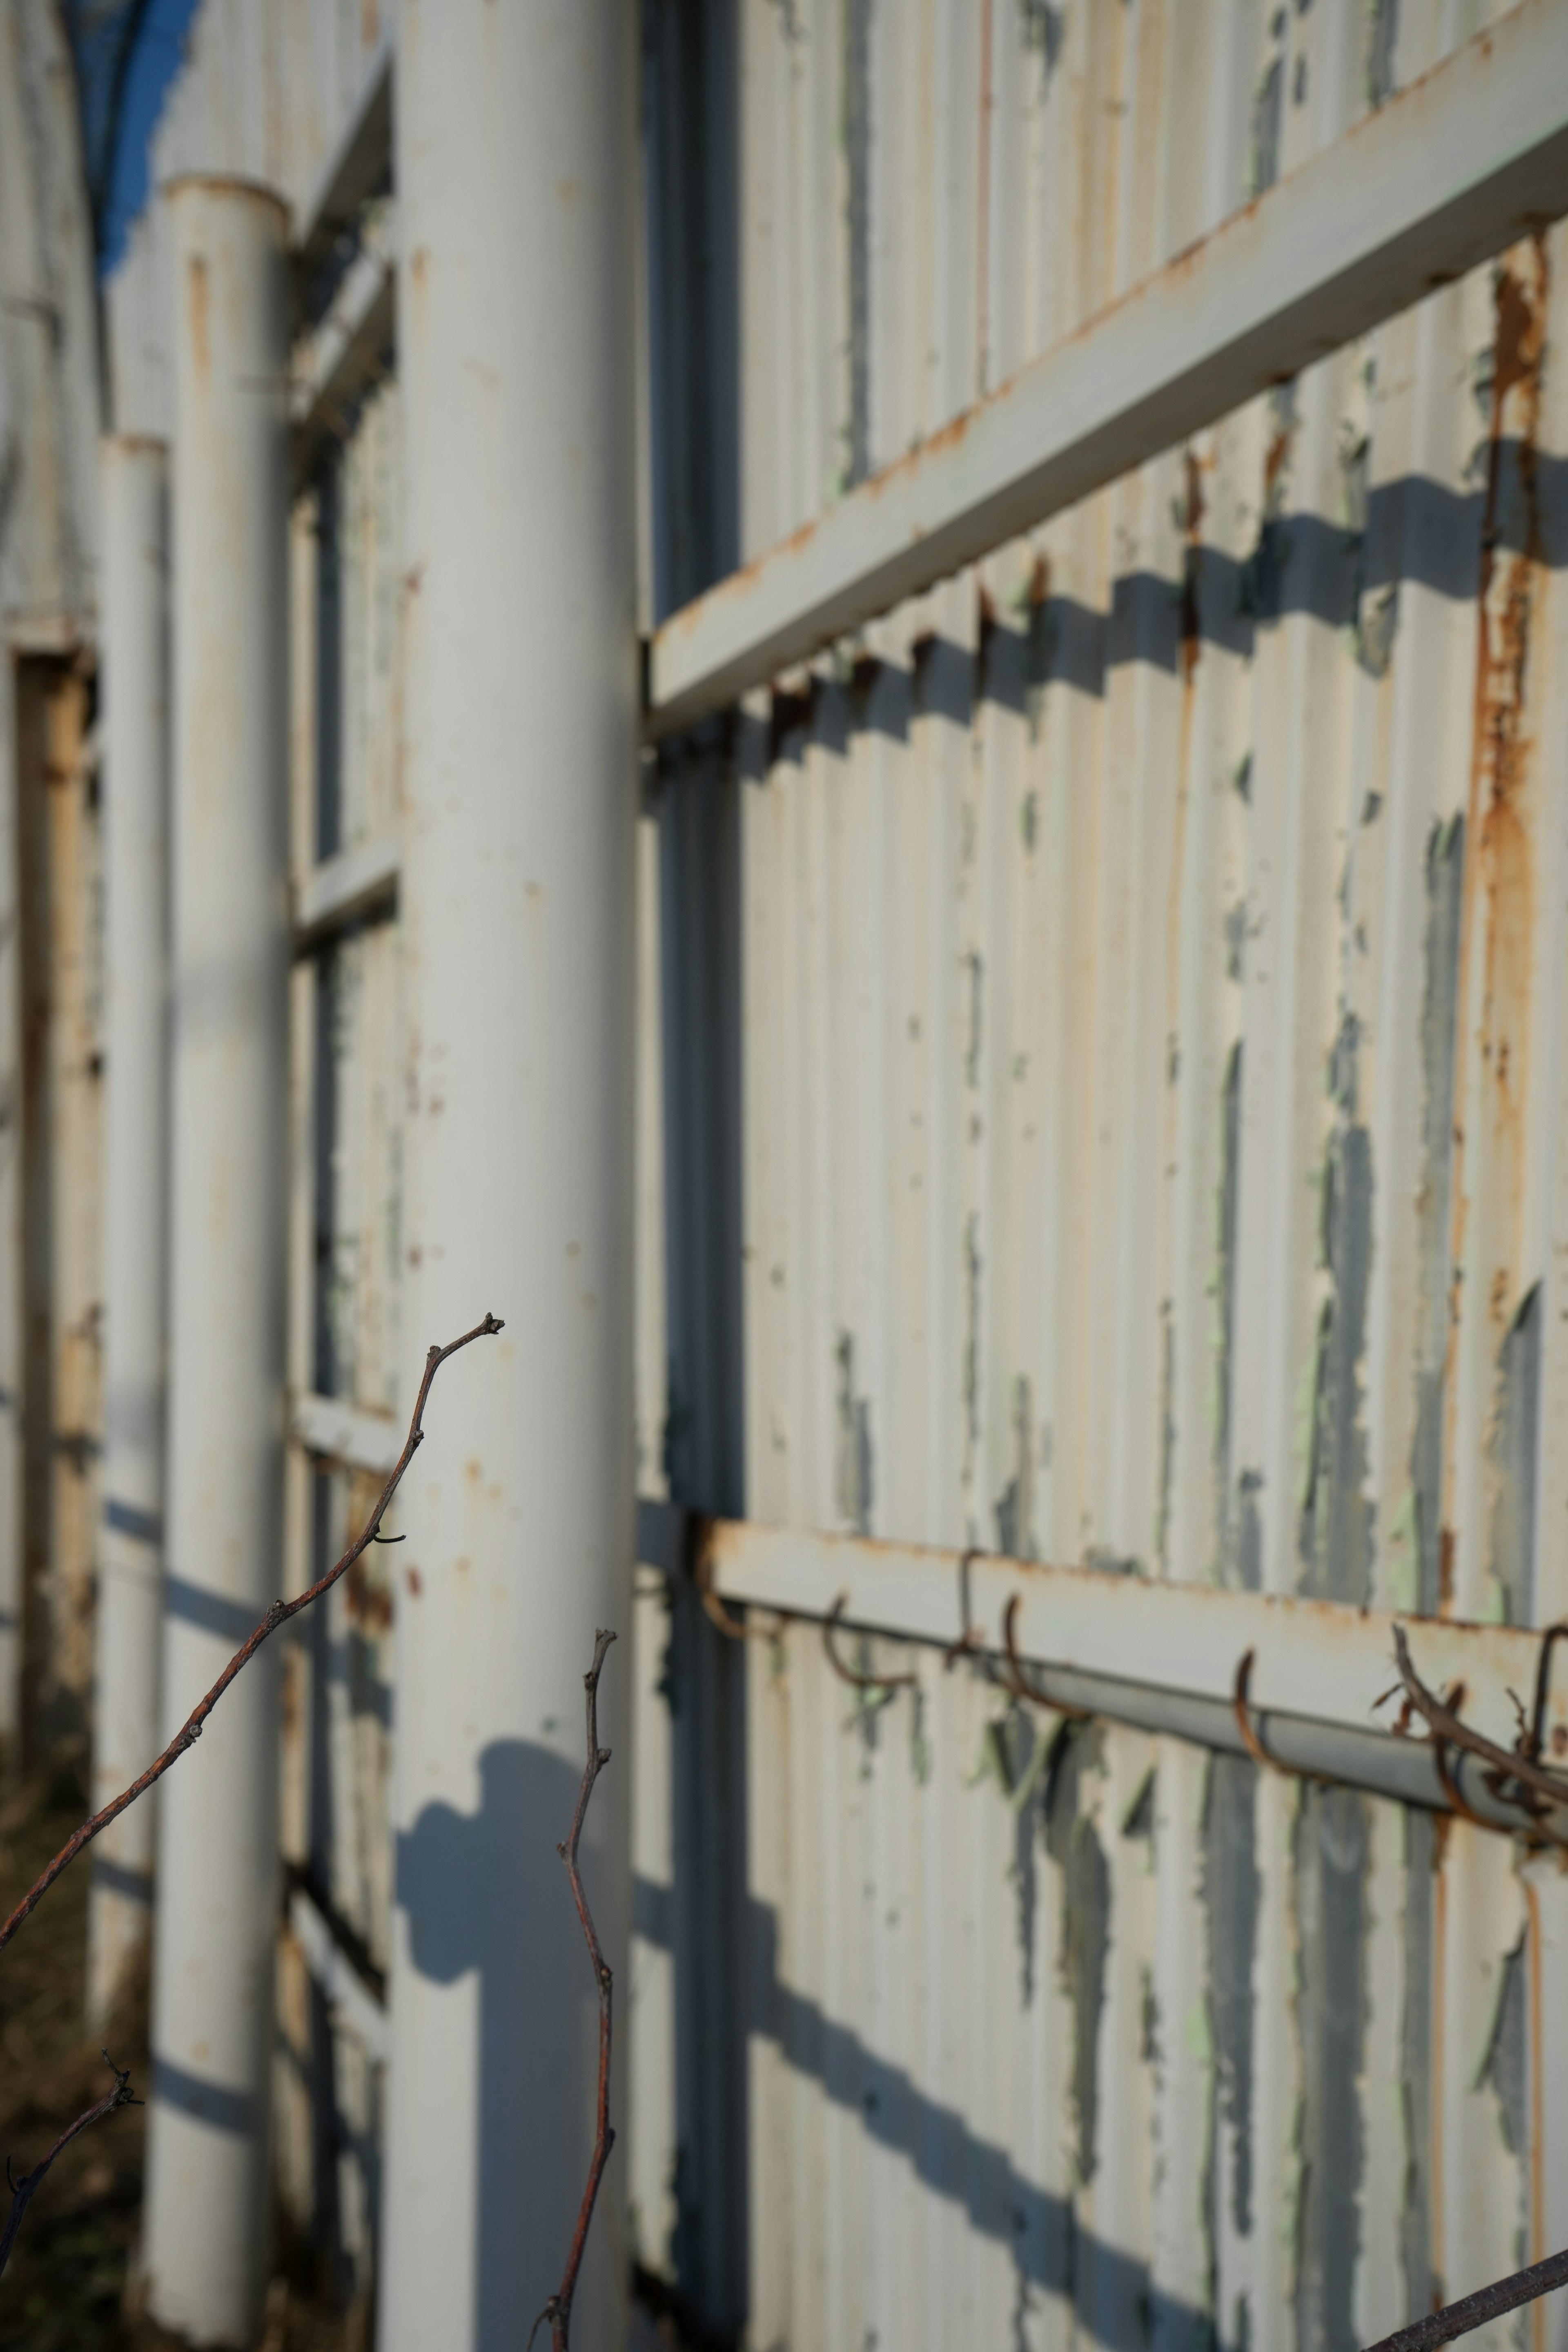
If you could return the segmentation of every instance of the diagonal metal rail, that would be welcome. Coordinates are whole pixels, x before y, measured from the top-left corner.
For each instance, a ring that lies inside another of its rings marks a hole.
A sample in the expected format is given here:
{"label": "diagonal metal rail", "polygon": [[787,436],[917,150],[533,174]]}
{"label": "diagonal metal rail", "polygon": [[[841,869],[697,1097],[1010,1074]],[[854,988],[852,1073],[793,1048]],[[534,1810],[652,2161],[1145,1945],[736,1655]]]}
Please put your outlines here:
{"label": "diagonal metal rail", "polygon": [[655,740],[684,730],[824,646],[1158,455],[1568,210],[1568,12],[1555,0],[1528,0],[921,446],[667,621],[651,641],[646,732]]}

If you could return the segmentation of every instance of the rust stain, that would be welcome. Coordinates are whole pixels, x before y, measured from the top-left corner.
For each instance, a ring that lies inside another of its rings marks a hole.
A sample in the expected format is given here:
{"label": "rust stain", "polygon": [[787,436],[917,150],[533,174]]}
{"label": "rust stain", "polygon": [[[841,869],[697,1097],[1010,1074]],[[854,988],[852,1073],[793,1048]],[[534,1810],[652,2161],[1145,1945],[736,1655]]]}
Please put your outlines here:
{"label": "rust stain", "polygon": [[1266,453],[1264,471],[1266,500],[1268,509],[1272,513],[1279,484],[1279,478],[1288,461],[1295,435],[1295,419],[1286,415],[1277,424]]}
{"label": "rust stain", "polygon": [[1182,660],[1184,693],[1183,720],[1183,772],[1184,777],[1191,721],[1191,688],[1201,650],[1201,614],[1198,585],[1202,547],[1201,528],[1205,513],[1201,462],[1191,448],[1184,453],[1186,497],[1184,520],[1186,538],[1182,599]]}
{"label": "rust stain", "polygon": [[[1478,853],[1478,882],[1487,902],[1480,1052],[1492,1081],[1491,1116],[1508,1157],[1510,1223],[1516,1223],[1523,1175],[1523,1115],[1535,897],[1531,839],[1524,803],[1530,771],[1526,706],[1534,603],[1542,554],[1537,448],[1541,413],[1548,268],[1543,236],[1532,239],[1532,286],[1507,263],[1498,278],[1496,353],[1478,608],[1478,648],[1469,814]],[[1517,392],[1513,437],[1527,527],[1521,551],[1500,558],[1499,542],[1507,404]],[[1498,1266],[1486,1286],[1489,1310],[1500,1330],[1511,1311],[1511,1268]]]}
{"label": "rust stain", "polygon": [[352,1563],[345,1579],[347,1613],[351,1622],[369,1633],[379,1636],[390,1631],[393,1620],[391,1599],[384,1588],[372,1581],[363,1557]]}
{"label": "rust stain", "polygon": [[[1467,815],[1467,859],[1459,958],[1460,1058],[1455,1101],[1465,1102],[1467,1059],[1479,1056],[1488,1111],[1479,1147],[1491,1173],[1489,1230],[1474,1238],[1482,1262],[1466,1269],[1465,1252],[1476,1175],[1466,1176],[1465,1131],[1456,1126],[1451,1251],[1453,1305],[1445,1384],[1444,1485],[1450,1496],[1456,1458],[1458,1348],[1463,1297],[1480,1299],[1500,1343],[1514,1310],[1524,1185],[1526,1092],[1536,892],[1529,793],[1531,751],[1526,709],[1535,606],[1542,562],[1538,453],[1550,273],[1544,237],[1540,232],[1508,254],[1496,274],[1494,361],[1485,494],[1480,537],[1471,761]],[[1515,551],[1503,550],[1502,507],[1511,457],[1525,525]],[[1477,954],[1481,960],[1479,1005],[1470,1013]],[[1451,1591],[1446,1535],[1444,1594]]]}
{"label": "rust stain", "polygon": [[190,319],[196,372],[204,383],[210,375],[210,285],[206,258],[201,255],[194,255],[189,258],[187,274]]}
{"label": "rust stain", "polygon": [[421,1573],[416,1566],[410,1566],[406,1571],[406,1581],[409,1591],[415,1598],[420,1597],[423,1591],[423,1581]]}
{"label": "rust stain", "polygon": [[300,1654],[297,1650],[290,1649],[284,1652],[281,1677],[280,1704],[280,1736],[285,1748],[290,1747],[300,1734],[303,1715],[299,1686]]}
{"label": "rust stain", "polygon": [[[1047,351],[1023,365],[974,404],[857,486],[841,504],[865,507],[917,473],[927,461],[961,444],[975,421],[1014,397],[1031,378],[1075,347],[1102,333],[1113,316],[1158,302],[1172,288],[1184,287],[1203,267],[1223,271],[1228,255],[1251,236],[1262,208],[1271,205],[1270,218],[1289,200],[1279,186],[1258,193],[1206,235],[1197,237],[1141,281],[1097,309]],[[807,548],[816,534],[817,522],[810,520],[784,540],[766,549],[662,623],[656,636],[666,643],[676,642],[706,624],[710,614],[744,600],[760,580]],[[1419,119],[1457,68],[1446,58],[1404,88],[1386,104],[1343,132],[1343,142],[1386,138],[1393,119],[1407,124]],[[1266,480],[1270,490],[1289,447],[1289,431],[1276,434],[1266,465]],[[409,268],[417,291],[423,278],[423,251],[414,254]],[[1489,58],[1489,42],[1483,35],[1467,54]],[[988,126],[984,113],[994,102],[988,90],[983,92],[983,133]],[[1270,380],[1278,384],[1294,381],[1295,370]],[[984,224],[986,177],[983,173],[980,215]],[[979,318],[984,321],[983,284]]]}

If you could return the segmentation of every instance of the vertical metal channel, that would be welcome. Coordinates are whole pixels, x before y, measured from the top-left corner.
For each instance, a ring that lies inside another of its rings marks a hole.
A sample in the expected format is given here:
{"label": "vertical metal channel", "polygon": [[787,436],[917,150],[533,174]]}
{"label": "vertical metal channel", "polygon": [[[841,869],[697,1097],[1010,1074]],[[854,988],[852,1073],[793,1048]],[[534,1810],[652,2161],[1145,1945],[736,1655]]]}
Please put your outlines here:
{"label": "vertical metal channel", "polygon": [[99,1039],[97,779],[88,747],[92,681],[87,662],[37,656],[18,663],[16,672],[21,979],[22,1281],[24,1300],[23,1548],[24,1755],[84,1768],[91,1675],[91,1605],[99,1441],[98,1321],[100,1051]]}
{"label": "vertical metal channel", "polygon": [[[174,1729],[274,1596],[279,1580],[287,1077],[287,515],[285,207],[248,183],[187,178],[168,194],[174,262],[173,1037],[171,1365],[163,1702],[165,1733]],[[161,1801],[146,2241],[150,2305],[163,2322],[218,2341],[244,2342],[256,2323],[266,2271],[269,2062],[277,1862],[278,1692],[274,1657],[265,1650],[226,1698],[193,1765],[171,1777]]]}
{"label": "vertical metal channel", "polygon": [[[95,1654],[92,1804],[103,1805],[141,1772],[157,1750],[163,1521],[168,1075],[168,461],[163,442],[123,436],[104,441],[100,477],[104,525],[105,740],[105,1165],[112,1173],[104,1202],[104,1450]],[[94,1850],[89,1946],[89,2011],[94,2020],[105,2019],[150,1938],[154,1810],[135,1806],[102,1834]]]}

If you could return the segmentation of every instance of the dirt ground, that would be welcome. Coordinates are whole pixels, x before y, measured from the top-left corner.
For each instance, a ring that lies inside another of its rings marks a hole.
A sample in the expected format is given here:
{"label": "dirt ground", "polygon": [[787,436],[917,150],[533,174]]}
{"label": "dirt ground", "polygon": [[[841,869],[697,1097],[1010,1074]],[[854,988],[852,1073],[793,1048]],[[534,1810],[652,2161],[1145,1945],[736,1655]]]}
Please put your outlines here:
{"label": "dirt ground", "polygon": [[[131,2106],[93,2126],[62,2155],[34,2198],[0,2288],[0,2352],[174,2352],[175,2341],[138,2315],[134,2283],[146,2111]],[[33,2165],[67,2123],[100,2097],[110,2084],[99,2042],[84,2030],[85,1931],[89,1861],[85,1855],[64,1874],[0,1958],[0,2158],[8,2156],[18,2177]],[[54,1783],[29,1786],[0,1807],[0,1917],[5,1915],[82,1817],[80,1790],[65,1772]],[[300,2276],[279,2275],[271,2285],[258,2352],[358,2352],[366,2340],[363,2315],[346,2320],[321,2308]],[[146,2091],[147,2032],[144,1987],[113,2022],[106,2044],[117,2065],[131,2068],[132,2089]]]}
{"label": "dirt ground", "polygon": [[[134,2105],[117,2112],[82,2135],[58,2160],[31,2202],[0,2289],[0,2352],[182,2352],[177,2340],[154,2326],[137,2309],[136,2270],[146,2109]],[[84,2027],[86,1916],[90,1857],[84,1855],[61,1878],[0,1957],[0,2160],[9,2157],[16,2178],[29,2169],[68,2122],[101,2096],[110,2084],[100,2043],[144,2096],[148,2083],[145,1985],[138,1988],[105,2036],[89,2037]],[[334,2313],[312,2290],[309,2253],[281,2246],[256,2352],[368,2352],[373,2334],[369,2312]],[[4,1916],[81,1820],[85,1809],[77,1775],[66,1769],[52,1783],[36,1782],[0,1804],[0,1918]],[[637,2352],[666,2352],[701,2343],[680,2336],[657,2282],[641,2281],[644,2307],[633,2315]],[[9,2208],[0,2193],[0,2223]]]}

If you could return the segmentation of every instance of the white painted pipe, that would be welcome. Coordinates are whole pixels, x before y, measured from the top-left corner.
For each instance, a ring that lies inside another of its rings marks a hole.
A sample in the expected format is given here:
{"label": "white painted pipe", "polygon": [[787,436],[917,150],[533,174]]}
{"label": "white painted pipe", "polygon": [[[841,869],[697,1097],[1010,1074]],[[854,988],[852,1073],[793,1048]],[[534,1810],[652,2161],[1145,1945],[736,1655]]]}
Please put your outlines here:
{"label": "white painted pipe", "polygon": [[[286,213],[279,199],[247,184],[188,178],[167,193],[174,259],[172,1079],[170,1360],[162,1719],[168,1737],[279,1589],[285,1279],[287,651]],[[153,2014],[153,2086],[144,2243],[150,2306],[156,2319],[204,2344],[248,2344],[259,2314],[266,2239],[267,2133],[274,1938],[278,1914],[276,1656],[270,1644],[230,1688],[200,1743],[162,1783]]]}
{"label": "white painted pipe", "polygon": [[[92,1805],[100,1808],[142,1770],[158,1749],[157,1688],[162,1598],[167,1108],[167,451],[162,440],[110,436],[101,446],[105,926],[104,1447],[95,1642]],[[87,1982],[89,2021],[102,2026],[144,1947],[151,1921],[153,1801],[134,1804],[93,1845]]]}
{"label": "white painted pipe", "polygon": [[[410,1097],[405,1147],[406,1384],[426,1348],[495,1309],[508,1328],[443,1371],[408,1483],[397,1600],[395,1930],[380,2332],[383,2352],[513,2347],[561,2275],[591,2148],[597,2021],[596,1992],[556,1852],[584,1767],[582,1682],[597,1625],[614,1626],[600,1734],[616,1758],[593,1797],[584,1869],[612,1968],[624,1959],[628,1901],[626,1722],[634,1517],[632,1361],[634,829],[637,782],[633,227],[637,17],[627,0],[404,0],[398,62],[399,332],[405,460],[406,705],[405,908]],[[611,2159],[573,2330],[583,2344],[613,2348],[625,2336],[621,2166]]]}

